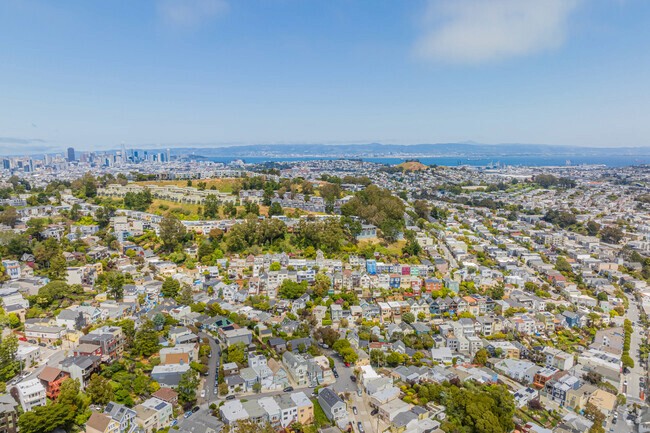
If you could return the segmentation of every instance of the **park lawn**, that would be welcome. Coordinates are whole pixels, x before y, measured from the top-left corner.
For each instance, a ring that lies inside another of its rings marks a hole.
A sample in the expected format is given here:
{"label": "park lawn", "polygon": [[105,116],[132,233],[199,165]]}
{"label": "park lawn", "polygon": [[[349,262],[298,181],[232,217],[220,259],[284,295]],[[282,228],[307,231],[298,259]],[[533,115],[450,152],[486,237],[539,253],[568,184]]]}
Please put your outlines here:
{"label": "park lawn", "polygon": [[[208,190],[214,185],[218,191],[226,193],[232,193],[234,187],[240,185],[241,183],[240,179],[232,178],[214,178],[210,179],[192,179],[192,186],[196,187],[199,182],[206,182],[206,190]],[[153,185],[160,186],[171,185],[181,187],[187,187],[187,180],[171,180],[169,181],[151,181],[135,182],[139,185]]]}

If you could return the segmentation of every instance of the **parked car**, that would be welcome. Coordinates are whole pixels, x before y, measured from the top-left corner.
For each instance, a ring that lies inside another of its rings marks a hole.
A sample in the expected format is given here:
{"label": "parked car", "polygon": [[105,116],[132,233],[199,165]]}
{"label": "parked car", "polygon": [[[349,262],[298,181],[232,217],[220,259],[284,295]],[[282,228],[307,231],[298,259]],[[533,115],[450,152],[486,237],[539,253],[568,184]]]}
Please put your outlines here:
{"label": "parked car", "polygon": [[290,386],[285,388],[284,387],[283,392],[287,393],[288,392],[293,392],[294,390],[294,388]]}
{"label": "parked car", "polygon": [[335,378],[339,378],[339,376],[338,372],[334,370],[333,373],[333,375]]}
{"label": "parked car", "polygon": [[378,414],[379,410],[377,409],[373,409],[370,414],[372,416],[374,416]]}
{"label": "parked car", "polygon": [[356,376],[352,375],[351,374],[350,378],[352,382],[356,383],[357,381],[357,380]]}
{"label": "parked car", "polygon": [[233,395],[229,395],[227,396],[226,396],[225,400],[234,400],[235,398],[235,396]]}
{"label": "parked car", "polygon": [[42,342],[37,344],[41,347],[47,347],[47,344]]}
{"label": "parked car", "polygon": [[352,407],[354,415],[358,415],[358,411],[356,406],[353,406],[353,409]]}
{"label": "parked car", "polygon": [[198,407],[200,406],[196,406],[192,409],[192,413],[194,413],[198,412],[200,408]]}
{"label": "parked car", "polygon": [[364,433],[364,429],[362,424],[359,420],[359,422],[357,422],[357,425],[359,433]]}
{"label": "parked car", "polygon": [[205,398],[206,394],[206,390],[204,389],[203,389],[200,394],[201,398]]}

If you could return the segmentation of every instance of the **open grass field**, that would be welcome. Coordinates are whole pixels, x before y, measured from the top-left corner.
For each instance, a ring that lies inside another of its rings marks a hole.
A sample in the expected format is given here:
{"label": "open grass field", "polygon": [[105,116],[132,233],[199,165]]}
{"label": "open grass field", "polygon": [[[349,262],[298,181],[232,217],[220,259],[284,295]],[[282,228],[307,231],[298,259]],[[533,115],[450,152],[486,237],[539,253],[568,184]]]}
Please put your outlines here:
{"label": "open grass field", "polygon": [[[240,180],[233,178],[215,178],[213,179],[198,179],[192,180],[192,186],[196,187],[199,182],[206,182],[206,189],[210,189],[214,185],[218,191],[226,193],[231,193],[235,187],[240,184]],[[169,181],[149,181],[137,182],[138,185],[155,185],[159,186],[170,185],[181,187],[187,186],[187,180],[171,180]]]}

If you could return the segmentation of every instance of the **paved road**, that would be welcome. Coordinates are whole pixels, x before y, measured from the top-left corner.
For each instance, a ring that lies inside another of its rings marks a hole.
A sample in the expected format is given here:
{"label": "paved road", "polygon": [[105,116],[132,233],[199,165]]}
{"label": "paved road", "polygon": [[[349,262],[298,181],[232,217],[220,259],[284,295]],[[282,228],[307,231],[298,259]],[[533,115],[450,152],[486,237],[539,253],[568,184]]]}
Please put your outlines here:
{"label": "paved road", "polygon": [[[647,373],[642,366],[638,355],[640,346],[645,330],[639,326],[634,326],[634,332],[632,333],[630,345],[630,355],[634,361],[634,367],[630,369],[630,373],[626,375],[627,385],[625,393],[629,402],[641,403],[641,398],[640,394],[641,390],[639,384],[641,377],[646,377]],[[628,296],[629,301],[629,305],[626,316],[629,320],[635,323],[639,321],[639,312],[637,303],[633,296]]]}
{"label": "paved road", "polygon": [[215,384],[219,368],[219,364],[221,356],[221,349],[219,344],[211,335],[201,332],[200,331],[199,337],[208,339],[211,350],[211,357],[209,358],[208,369],[208,376],[204,377],[205,381],[202,389],[206,391],[205,398],[198,398],[198,403],[206,403],[207,405],[217,399],[218,395],[214,392],[217,387]]}
{"label": "paved road", "polygon": [[25,370],[31,373],[23,379],[17,380],[16,384],[20,382],[37,378],[46,365],[54,367],[58,367],[59,364],[67,355],[68,350],[61,349],[53,351],[49,354],[44,354],[48,358],[46,362],[31,370]]}

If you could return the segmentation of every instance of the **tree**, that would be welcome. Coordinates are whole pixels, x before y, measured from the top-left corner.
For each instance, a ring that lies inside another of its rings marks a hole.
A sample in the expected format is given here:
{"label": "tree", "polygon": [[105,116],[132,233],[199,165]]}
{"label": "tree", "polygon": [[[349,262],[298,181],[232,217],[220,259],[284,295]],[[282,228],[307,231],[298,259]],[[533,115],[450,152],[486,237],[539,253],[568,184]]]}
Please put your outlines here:
{"label": "tree", "polygon": [[358,355],[356,351],[352,347],[348,347],[343,349],[339,352],[339,355],[343,358],[344,362],[348,363],[349,364],[354,364],[358,359]]}
{"label": "tree", "polygon": [[332,203],[336,200],[340,198],[341,193],[341,189],[340,185],[333,183],[324,183],[320,188],[320,193],[321,197],[326,201],[324,202]]}
{"label": "tree", "polygon": [[158,335],[156,331],[154,323],[150,320],[146,319],[135,334],[133,352],[137,355],[148,357],[158,352],[159,348]]}
{"label": "tree", "polygon": [[114,392],[109,380],[97,374],[93,374],[85,390],[93,404],[105,405],[113,399]]}
{"label": "tree", "polygon": [[586,225],[587,233],[591,236],[595,236],[599,233],[601,226],[596,222],[592,220],[589,220]]}
{"label": "tree", "polygon": [[404,211],[405,209],[403,201],[397,197],[393,196],[389,190],[380,188],[375,185],[370,185],[362,191],[357,192],[353,198],[341,206],[341,213],[345,216],[356,216],[378,227],[381,231],[382,236],[389,240],[395,240],[398,234],[404,226]]}
{"label": "tree", "polygon": [[160,313],[157,313],[153,318],[152,320],[157,330],[162,330],[164,326],[166,321],[164,315]]}
{"label": "tree", "polygon": [[386,358],[386,361],[390,367],[395,367],[402,363],[402,355],[397,352],[392,351]]}
{"label": "tree", "polygon": [[273,262],[269,267],[269,271],[280,271],[281,269],[281,264],[278,262]]}
{"label": "tree", "polygon": [[618,244],[622,240],[623,236],[623,232],[619,227],[610,225],[605,227],[601,229],[600,234],[601,240],[607,243]]}
{"label": "tree", "polygon": [[203,204],[204,206],[203,213],[204,217],[209,218],[217,218],[219,211],[219,203],[216,195],[212,194],[208,194],[205,199]]}
{"label": "tree", "polygon": [[167,277],[163,282],[161,290],[161,294],[165,297],[175,298],[178,294],[180,290],[180,282],[172,277]]}
{"label": "tree", "polygon": [[0,223],[8,226],[13,227],[19,218],[18,212],[15,207],[10,206],[6,206],[0,214]]}
{"label": "tree", "polygon": [[565,258],[561,256],[557,258],[556,265],[556,269],[561,272],[572,272],[572,268],[568,261]]}
{"label": "tree", "polygon": [[261,392],[262,387],[261,383],[257,382],[253,384],[253,391],[257,394]]}
{"label": "tree", "polygon": [[188,284],[184,284],[180,294],[179,295],[177,299],[177,302],[182,305],[191,305],[193,302],[193,292],[192,287]]}
{"label": "tree", "polygon": [[414,231],[408,230],[405,235],[407,241],[406,245],[402,249],[402,253],[411,256],[417,256],[422,250],[421,245],[417,242]]}
{"label": "tree", "polygon": [[430,214],[430,211],[427,202],[423,200],[416,200],[413,205],[414,210],[418,217],[427,220]]}
{"label": "tree", "polygon": [[122,300],[124,292],[123,287],[125,283],[125,277],[123,273],[115,271],[110,272],[106,273],[106,282],[108,290],[109,295],[114,299],[118,301]]}
{"label": "tree", "polygon": [[282,283],[278,291],[279,296],[284,299],[297,299],[301,297],[305,293],[307,289],[307,280],[298,283],[291,280],[285,279]]}
{"label": "tree", "polygon": [[413,313],[407,312],[402,315],[402,319],[405,323],[410,324],[414,322],[415,322],[415,316]]}
{"label": "tree", "polygon": [[240,366],[244,366],[246,362],[246,347],[244,343],[236,343],[228,347],[226,354],[226,358],[227,362],[234,362]]}
{"label": "tree", "polygon": [[383,366],[386,361],[385,355],[383,351],[379,349],[372,349],[370,352],[370,363],[376,366]]}
{"label": "tree", "polygon": [[320,340],[325,344],[331,347],[335,344],[340,337],[339,333],[335,330],[330,327],[319,327],[314,332],[314,337],[316,340]]}
{"label": "tree", "polygon": [[185,227],[178,218],[168,213],[162,220],[159,227],[160,231],[160,238],[163,243],[164,250],[173,251],[181,242],[186,235],[186,231]]}
{"label": "tree", "polygon": [[279,215],[283,215],[284,213],[282,206],[277,202],[273,202],[270,206],[268,211],[268,215],[270,216]]}
{"label": "tree", "polygon": [[16,358],[18,346],[18,340],[15,335],[11,334],[3,338],[0,332],[0,382],[5,382],[13,378],[18,371],[19,367],[19,363]]}
{"label": "tree", "polygon": [[197,373],[192,369],[188,369],[181,377],[178,384],[177,389],[179,401],[186,407],[192,404],[196,401],[196,391],[198,388],[200,382]]}
{"label": "tree", "polygon": [[18,423],[21,433],[48,433],[71,424],[76,414],[68,406],[61,404],[56,403],[49,405],[36,407],[29,411],[22,414],[18,420]]}
{"label": "tree", "polygon": [[327,275],[322,273],[318,273],[315,278],[315,282],[313,288],[313,295],[320,298],[327,296],[332,285],[331,280]]}
{"label": "tree", "polygon": [[131,345],[134,339],[135,335],[135,324],[133,320],[129,319],[123,319],[117,323],[122,330],[126,339],[127,345]]}
{"label": "tree", "polygon": [[66,261],[61,252],[57,252],[51,259],[49,263],[48,276],[51,280],[65,280],[67,276],[67,265]]}
{"label": "tree", "polygon": [[474,357],[473,363],[479,365],[483,366],[487,363],[488,357],[488,351],[484,348],[480,348],[477,352]]}
{"label": "tree", "polygon": [[593,421],[593,424],[588,431],[588,433],[604,433],[605,431],[603,424],[605,417],[603,413],[596,407],[592,403],[587,403],[585,410],[585,416]]}

